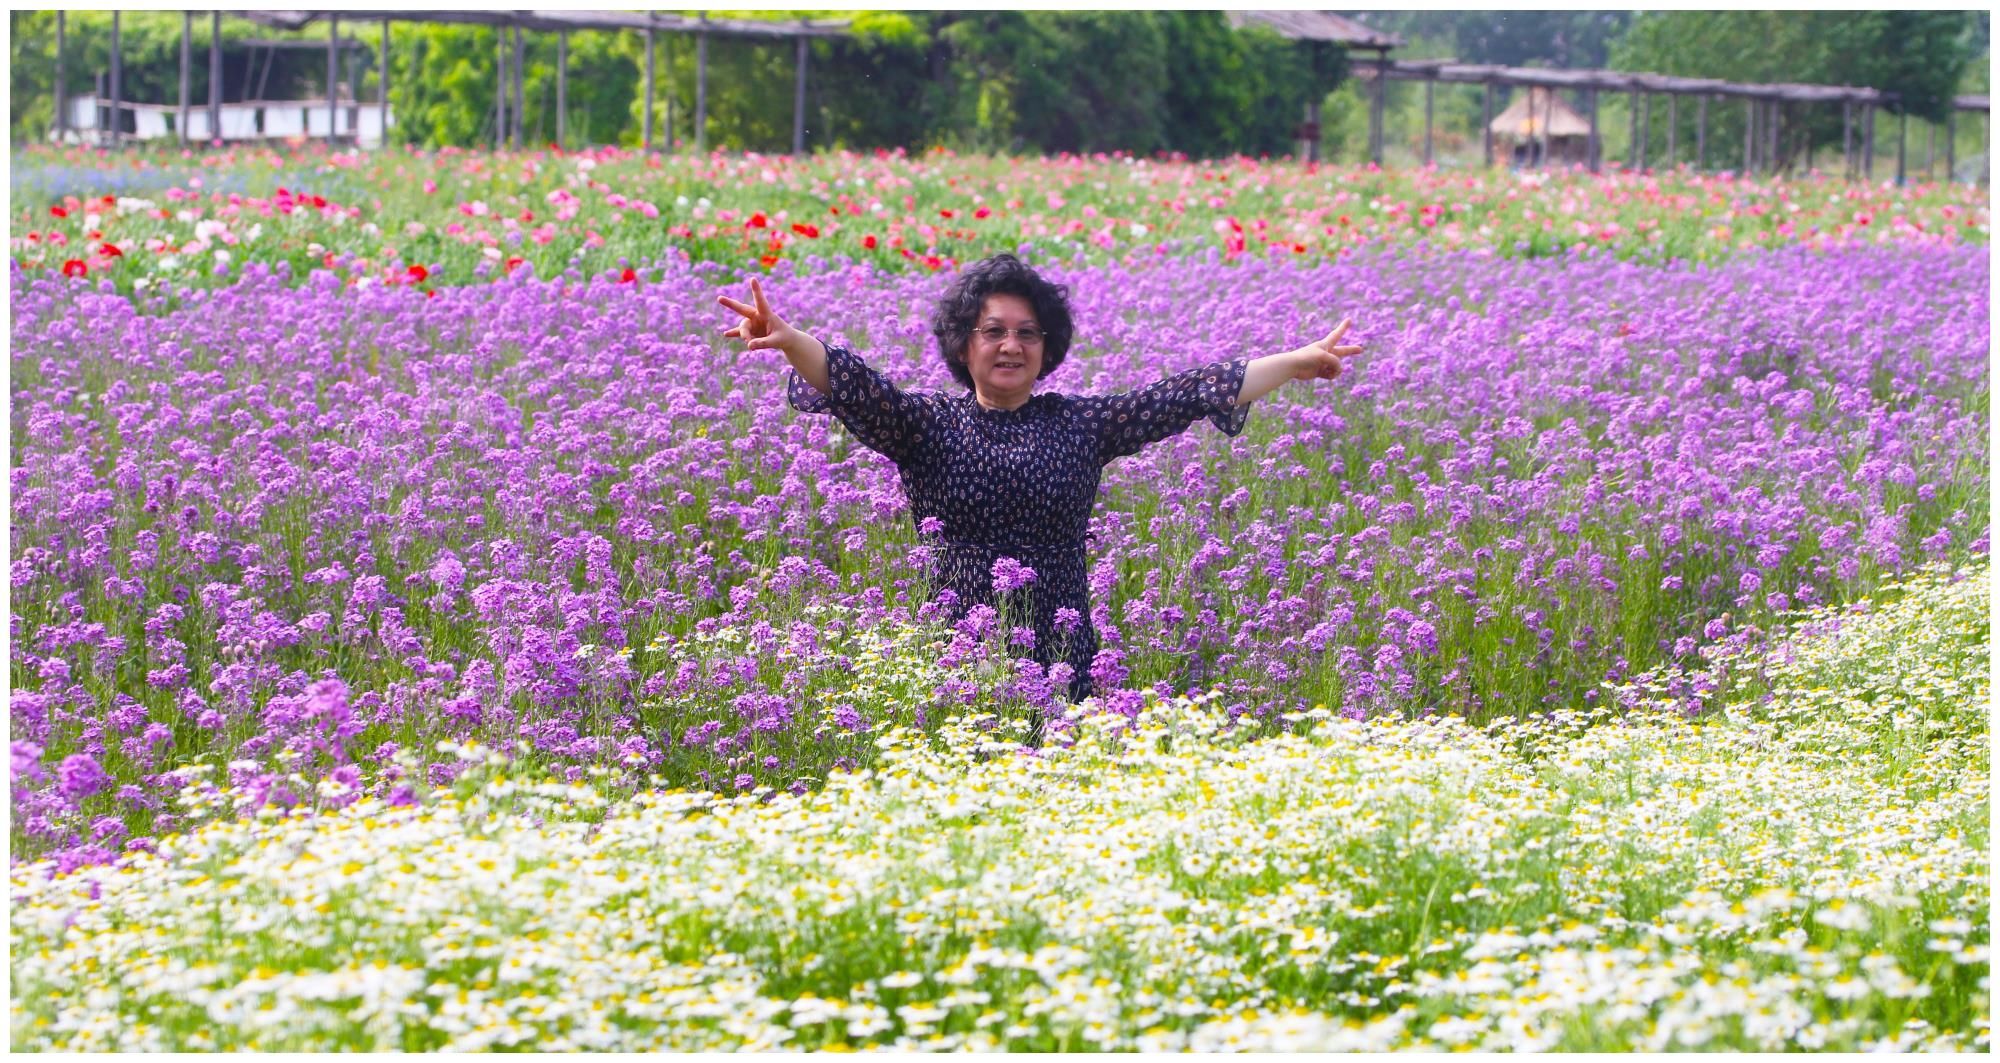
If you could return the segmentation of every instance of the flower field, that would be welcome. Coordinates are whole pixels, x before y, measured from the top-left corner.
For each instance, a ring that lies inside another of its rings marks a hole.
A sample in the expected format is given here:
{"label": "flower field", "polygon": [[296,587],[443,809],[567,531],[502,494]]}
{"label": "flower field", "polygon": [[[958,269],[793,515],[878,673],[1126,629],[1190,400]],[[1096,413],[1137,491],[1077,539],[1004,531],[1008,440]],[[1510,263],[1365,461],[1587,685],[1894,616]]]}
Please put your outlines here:
{"label": "flower field", "polygon": [[[574,154],[99,153],[16,151],[10,383],[10,671],[15,1048],[38,1048],[1745,1048],[1986,1048],[1991,276],[1985,189],[1663,174],[1386,173],[1255,160]],[[1207,362],[1286,351],[1350,315],[1366,352],[1336,384],[1290,384],[1253,405],[1240,437],[1199,426],[1107,467],[1088,546],[1099,697],[1072,707],[1027,655],[1034,630],[984,606],[953,625],[925,598],[937,529],[913,527],[894,466],[827,419],[785,405],[783,357],[725,341],[717,299],[757,276],[788,319],[918,390],[952,391],[928,318],[955,265],[1008,249],[1069,288],[1079,340],[1046,389],[1121,392]]]}
{"label": "flower field", "polygon": [[1769,653],[1738,662],[1710,717],[1562,713],[1480,729],[1457,721],[1352,723],[1315,712],[1291,735],[1246,741],[1211,700],[1160,699],[1131,719],[1108,713],[1083,718],[1075,744],[1023,758],[967,720],[928,741],[900,727],[880,737],[881,763],[805,797],[728,798],[671,790],[620,801],[583,782],[519,773],[495,753],[454,745],[468,772],[412,807],[367,800],[326,816],[277,813],[207,828],[120,863],[55,878],[30,865],[13,873],[14,1048],[71,1050],[615,1048],[1184,1049],[1988,1049],[1988,569],[1973,570],[1924,572],[1870,609],[1819,610]]}
{"label": "flower field", "polygon": [[696,260],[759,268],[855,260],[886,268],[936,271],[1023,244],[1058,257],[1131,265],[1191,255],[1324,259],[1384,245],[1490,249],[1509,256],[1601,252],[1649,261],[1706,260],[1738,251],[1793,244],[1823,247],[1861,242],[1943,246],[1990,241],[1990,205],[1982,188],[1944,183],[1894,189],[1813,176],[1794,182],[1675,171],[1628,174],[1464,172],[1320,168],[1246,158],[1217,162],[1097,156],[1036,161],[958,157],[947,152],[816,155],[809,159],[725,154],[661,157],[614,149],[577,153],[328,153],[322,150],[113,155],[84,148],[32,148],[15,153],[10,248],[25,268],[111,279],[120,291],[232,284],[254,266],[285,266],[295,283],[323,268],[350,285],[438,286],[491,283],[523,268],[540,277],[657,279],[650,267],[665,244]]}

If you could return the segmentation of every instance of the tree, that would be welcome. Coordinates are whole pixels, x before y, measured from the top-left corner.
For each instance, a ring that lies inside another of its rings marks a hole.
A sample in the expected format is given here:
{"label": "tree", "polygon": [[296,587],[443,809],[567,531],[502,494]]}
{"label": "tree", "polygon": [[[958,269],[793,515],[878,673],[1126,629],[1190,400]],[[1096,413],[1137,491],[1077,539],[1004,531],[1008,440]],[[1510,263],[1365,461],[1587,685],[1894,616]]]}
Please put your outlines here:
{"label": "tree", "polygon": [[[1616,69],[1747,82],[1828,84],[1873,88],[1898,95],[1889,111],[1940,122],[1973,55],[1978,23],[1969,12],[1909,11],[1680,11],[1640,15],[1613,49],[1610,63]],[[1839,145],[1844,135],[1839,106],[1786,107],[1779,124],[1783,157],[1794,157],[1810,145]],[[1710,145],[1721,144],[1724,158],[1740,158],[1743,135],[1743,107],[1711,108]]]}
{"label": "tree", "polygon": [[1609,48],[1631,22],[1633,13],[1621,11],[1395,11],[1359,13],[1366,25],[1410,39],[1418,37],[1447,40],[1452,44],[1448,56],[1469,63],[1566,68],[1597,68],[1605,66]]}

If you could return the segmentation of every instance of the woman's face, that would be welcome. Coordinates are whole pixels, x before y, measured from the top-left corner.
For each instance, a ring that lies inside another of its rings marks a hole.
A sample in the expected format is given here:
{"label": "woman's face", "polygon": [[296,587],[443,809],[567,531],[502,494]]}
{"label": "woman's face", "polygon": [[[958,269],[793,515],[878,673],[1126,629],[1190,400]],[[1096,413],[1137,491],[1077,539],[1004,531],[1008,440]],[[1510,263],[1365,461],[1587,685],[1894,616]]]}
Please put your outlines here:
{"label": "woman's face", "polygon": [[[1044,343],[1038,335],[1035,342],[1024,342],[1017,331],[1023,329],[1040,330],[1031,302],[1023,297],[996,293],[986,298],[966,350],[967,368],[979,395],[990,404],[1012,407],[1029,396],[1041,370]],[[982,334],[982,330],[997,328],[1010,331],[996,343]]]}

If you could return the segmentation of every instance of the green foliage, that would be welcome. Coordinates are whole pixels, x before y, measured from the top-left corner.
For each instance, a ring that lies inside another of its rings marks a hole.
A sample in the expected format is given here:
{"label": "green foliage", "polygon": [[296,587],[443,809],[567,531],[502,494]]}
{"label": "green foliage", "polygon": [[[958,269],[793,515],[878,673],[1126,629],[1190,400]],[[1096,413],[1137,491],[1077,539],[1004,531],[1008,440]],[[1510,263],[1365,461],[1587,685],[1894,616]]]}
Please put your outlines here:
{"label": "green foliage", "polygon": [[[14,140],[42,140],[54,125],[53,87],[55,75],[56,17],[55,11],[10,11],[10,116]],[[178,102],[182,20],[180,12],[121,12],[119,30],[121,62],[120,95],[125,100],[153,103]],[[109,11],[70,11],[65,14],[64,77],[66,94],[73,96],[93,93],[96,76],[110,70],[112,17]],[[207,101],[210,21],[204,12],[193,23],[189,97],[196,106]],[[225,48],[258,34],[256,28],[236,20],[224,24]]]}
{"label": "green foliage", "polygon": [[[1941,122],[1975,54],[1978,23],[1971,13],[1928,11],[1679,11],[1640,15],[1612,51],[1609,63],[1618,69],[1747,82],[1786,82],[1867,87],[1901,95],[1889,111]],[[1780,119],[1781,152],[1786,159],[1796,158],[1810,146],[1839,148],[1844,134],[1840,107],[1788,105]],[[1746,108],[1733,101],[1710,106],[1709,155],[1741,163]],[[1894,134],[1877,124],[1877,155]],[[1664,127],[1652,134],[1652,152],[1664,150]],[[1692,127],[1683,126],[1683,144]]]}
{"label": "green foliage", "polygon": [[1156,20],[1110,12],[985,12],[953,22],[942,30],[972,82],[963,87],[976,94],[980,138],[1018,150],[1032,146],[1047,151],[1088,152],[1121,148],[1143,154],[1158,149],[1164,136],[1160,101],[1165,89],[1167,56],[1164,36]]}
{"label": "green foliage", "polygon": [[[279,39],[324,43],[327,31],[324,22],[297,33],[272,30],[237,18],[222,21],[223,99],[233,101],[247,94],[276,99],[315,99],[326,95],[325,52],[315,49],[271,49],[252,45],[252,41]],[[44,139],[53,128],[56,33],[55,11],[10,12],[10,118],[15,142]],[[180,11],[124,11],[119,18],[120,96],[127,101],[155,104],[178,103],[183,18]],[[64,89],[71,96],[92,93],[98,75],[110,70],[112,17],[110,11],[70,11],[65,14]],[[191,107],[203,107],[209,99],[211,22],[208,12],[197,12],[189,25],[189,99]],[[338,78],[366,91],[375,82],[376,50],[346,49]],[[375,26],[347,23],[341,26],[341,38],[369,41]]]}
{"label": "green foliage", "polygon": [[[1235,32],[1217,12],[731,12],[738,18],[845,17],[852,34],[809,42],[805,126],[808,145],[853,148],[953,146],[974,150],[1179,152],[1205,157],[1290,151],[1305,102],[1333,91],[1347,74],[1344,51],[1286,40],[1260,27]],[[429,148],[490,145],[494,136],[499,50],[512,42],[486,26],[392,22],[390,85],[396,141]],[[793,42],[715,37],[708,41],[706,144],[737,150],[787,152],[792,144],[797,58]],[[634,32],[577,31],[569,34],[568,125],[570,144],[639,144],[644,134],[644,36]],[[126,96],[155,103],[176,98],[180,23],[178,12],[133,12],[122,19]],[[51,119],[53,13],[12,14],[13,116],[17,138],[40,135]],[[655,146],[694,142],[697,46],[686,34],[656,37]],[[555,139],[557,40],[551,33],[523,34],[525,141],[544,144]],[[108,64],[109,14],[71,14],[68,77],[73,91],[84,91],[92,72]],[[282,53],[266,95],[309,97],[324,92],[324,61],[304,53]],[[242,45],[225,46],[225,99],[240,99],[252,56]],[[207,18],[195,23],[194,98],[207,99]],[[379,82],[372,48],[350,72],[366,100]],[[231,18],[224,23],[225,41],[286,35]],[[321,24],[293,36],[311,40]]]}
{"label": "green foliage", "polygon": [[[1609,48],[1632,21],[1633,13],[1624,11],[1400,11],[1359,13],[1368,26],[1404,37],[1407,43],[1423,37],[1448,43],[1448,49],[1428,54],[1454,57],[1464,62],[1522,66],[1596,68],[1604,66]],[[1413,48],[1397,49],[1398,57],[1419,57]]]}

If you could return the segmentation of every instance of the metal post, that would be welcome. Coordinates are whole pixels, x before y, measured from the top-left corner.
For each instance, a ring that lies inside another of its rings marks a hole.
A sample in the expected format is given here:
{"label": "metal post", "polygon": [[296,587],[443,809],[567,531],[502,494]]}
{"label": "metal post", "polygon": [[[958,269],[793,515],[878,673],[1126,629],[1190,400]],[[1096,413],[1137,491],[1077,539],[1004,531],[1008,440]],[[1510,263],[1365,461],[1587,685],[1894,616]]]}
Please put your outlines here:
{"label": "metal post", "polygon": [[1853,127],[1853,100],[1842,100],[1843,129],[1843,176],[1850,179],[1854,176]]}
{"label": "metal post", "polygon": [[1435,82],[1434,72],[1427,72],[1425,85],[1424,165],[1431,166],[1434,160],[1433,139],[1434,92]]}
{"label": "metal post", "polygon": [[1753,98],[1746,98],[1746,124],[1743,163],[1741,170],[1742,175],[1747,176],[1754,172],[1755,158],[1757,111],[1757,101]]}
{"label": "metal post", "polygon": [[1676,165],[1677,143],[1677,94],[1669,93],[1667,97],[1668,101],[1667,132],[1667,142],[1665,168],[1671,170]]}
{"label": "metal post", "polygon": [[1945,123],[1945,135],[1947,172],[1946,177],[1947,182],[1955,181],[1955,121],[1956,107],[1947,108]]}
{"label": "metal post", "polygon": [[1697,111],[1696,134],[1697,142],[1696,169],[1698,173],[1705,169],[1708,98],[1705,94],[1697,98]]}
{"label": "metal post", "polygon": [[113,10],[110,50],[110,81],[109,85],[110,107],[110,139],[113,144],[118,143],[122,135],[122,119],[120,114],[122,66],[120,35],[120,13]]}
{"label": "metal post", "polygon": [[386,148],[389,144],[389,82],[390,76],[389,59],[390,19],[385,17],[382,21],[378,65],[378,104],[379,148]]}
{"label": "metal post", "polygon": [[1872,182],[1874,162],[1874,133],[1876,108],[1871,100],[1864,106],[1862,137],[1862,174],[1863,180]]}
{"label": "metal post", "polygon": [[1768,150],[1766,156],[1769,169],[1774,174],[1780,172],[1782,161],[1783,101],[1774,99],[1768,102]]}
{"label": "metal post", "polygon": [[567,106],[566,99],[567,69],[567,30],[558,32],[557,108],[557,141],[559,150],[568,151],[566,131]]}
{"label": "metal post", "polygon": [[209,66],[209,101],[211,141],[218,144],[222,141],[223,133],[221,126],[221,105],[224,73],[221,58],[220,10],[212,12],[211,29],[211,44]]}
{"label": "metal post", "polygon": [[1546,102],[1542,127],[1542,150],[1538,168],[1550,168],[1554,165],[1553,154],[1554,150],[1553,137],[1553,120],[1555,97],[1555,90],[1553,86],[1545,88]]}
{"label": "metal post", "polygon": [[1593,174],[1600,172],[1601,164],[1601,140],[1598,125],[1598,93],[1595,87],[1586,88],[1586,104],[1588,119],[1587,150],[1587,165]]}
{"label": "metal post", "polygon": [[1485,165],[1490,168],[1493,164],[1493,136],[1491,127],[1494,117],[1494,83],[1489,79],[1484,84],[1484,119],[1482,124],[1484,159]]}
{"label": "metal post", "polygon": [[643,149],[650,154],[653,150],[653,128],[654,122],[653,111],[656,89],[655,33],[653,27],[649,25],[645,31],[645,72],[642,110]]}
{"label": "metal post", "polygon": [[1906,183],[1906,151],[1908,114],[1906,108],[1898,114],[1898,134],[1896,156],[1896,184],[1900,187]]}
{"label": "metal post", "polygon": [[505,37],[501,28],[495,25],[496,57],[495,82],[493,150],[498,151],[506,144],[506,120],[505,109],[507,96],[506,59]]}
{"label": "metal post", "polygon": [[520,27],[517,23],[511,29],[513,50],[512,63],[513,95],[513,134],[512,139],[515,150],[521,150],[524,146],[525,129],[524,76],[525,58],[524,43]]}
{"label": "metal post", "polygon": [[59,141],[65,141],[68,130],[68,120],[65,78],[64,54],[66,49],[66,13],[59,8],[56,12],[56,45],[54,75],[54,99],[56,127]]}
{"label": "metal post", "polygon": [[1640,137],[1639,118],[1641,93],[1635,88],[1629,94],[1628,136],[1629,140],[1625,161],[1625,169],[1629,171],[1636,169]]}
{"label": "metal post", "polygon": [[190,94],[190,64],[192,11],[184,10],[180,53],[177,128],[178,139],[184,145],[189,141],[188,129]]}
{"label": "metal post", "polygon": [[796,50],[795,65],[796,70],[794,126],[793,135],[793,155],[798,156],[804,154],[805,113],[808,46],[808,40],[802,33],[796,40]]}
{"label": "metal post", "polygon": [[336,12],[328,17],[329,33],[327,55],[327,79],[329,128],[327,134],[328,145],[334,144],[337,128],[337,82],[338,16]]}
{"label": "metal post", "polygon": [[1376,73],[1371,113],[1371,159],[1377,167],[1382,166],[1385,149],[1385,121],[1387,70],[1386,52],[1379,50],[1375,65]]}
{"label": "metal post", "polygon": [[[707,91],[707,51],[708,37],[706,31],[697,31],[697,41],[694,134],[696,151],[705,151],[706,141]],[[702,12],[701,20],[706,23],[706,13]]]}
{"label": "metal post", "polygon": [[1647,168],[1650,144],[1650,94],[1641,93],[1639,103],[1641,112],[1639,146],[1638,152],[1639,168],[1643,173]]}

